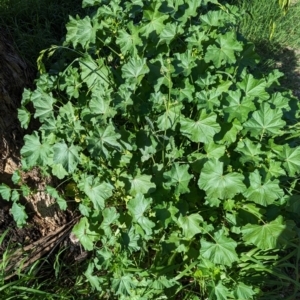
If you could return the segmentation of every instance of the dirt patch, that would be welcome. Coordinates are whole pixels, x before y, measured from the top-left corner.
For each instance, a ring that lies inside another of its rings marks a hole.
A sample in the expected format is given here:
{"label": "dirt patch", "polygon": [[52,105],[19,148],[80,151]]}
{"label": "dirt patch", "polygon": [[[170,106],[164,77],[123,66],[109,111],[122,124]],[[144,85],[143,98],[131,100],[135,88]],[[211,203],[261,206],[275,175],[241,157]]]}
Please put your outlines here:
{"label": "dirt patch", "polygon": [[292,90],[294,95],[300,99],[300,49],[295,49],[288,47],[284,49],[280,55],[280,60],[276,63],[276,67],[285,74],[283,80],[283,84]]}
{"label": "dirt patch", "polygon": [[[68,237],[67,234],[72,228],[73,222],[76,218],[70,208],[65,212],[61,211],[56,203],[55,199],[51,198],[45,191],[46,185],[56,186],[55,179],[47,178],[41,174],[38,167],[28,172],[21,172],[22,181],[36,192],[20,199],[21,204],[25,206],[28,217],[27,225],[23,228],[18,228],[10,212],[11,203],[0,198],[0,236],[9,229],[9,233],[5,237],[0,246],[0,257],[6,249],[22,249],[26,249],[30,252],[28,263],[33,263],[35,258],[39,258],[44,255],[62,242],[62,237]],[[38,121],[33,120],[28,130],[21,129],[17,114],[21,101],[24,88],[34,88],[33,81],[36,76],[36,72],[29,67],[19,56],[13,48],[13,43],[6,34],[0,29],[0,183],[4,183],[12,188],[19,188],[13,184],[11,179],[12,175],[16,169],[20,168],[20,150],[23,145],[23,137],[39,127]],[[17,255],[15,258],[16,264],[20,258]],[[65,224],[69,224],[68,228]]]}
{"label": "dirt patch", "polygon": [[38,240],[42,236],[40,231],[36,227],[31,224],[29,224],[23,228],[18,228],[9,211],[10,207],[8,205],[4,205],[1,200],[0,204],[2,207],[0,210],[0,237],[6,230],[10,230],[9,231],[5,238],[0,246],[0,258],[6,249],[12,249],[20,247],[20,245],[24,246],[32,243],[33,242]]}

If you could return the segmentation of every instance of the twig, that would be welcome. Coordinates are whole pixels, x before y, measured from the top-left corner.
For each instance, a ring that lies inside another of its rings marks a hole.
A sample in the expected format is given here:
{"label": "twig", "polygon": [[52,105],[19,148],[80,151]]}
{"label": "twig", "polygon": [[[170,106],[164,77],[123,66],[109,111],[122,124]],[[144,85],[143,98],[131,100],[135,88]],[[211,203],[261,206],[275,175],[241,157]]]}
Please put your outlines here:
{"label": "twig", "polygon": [[70,222],[61,227],[54,232],[53,232],[33,243],[23,248],[16,251],[9,257],[10,261],[5,269],[5,280],[9,279],[35,262],[45,255],[50,251],[52,252],[53,248],[55,248],[64,237],[69,234],[69,232],[78,219],[80,217],[76,217]]}

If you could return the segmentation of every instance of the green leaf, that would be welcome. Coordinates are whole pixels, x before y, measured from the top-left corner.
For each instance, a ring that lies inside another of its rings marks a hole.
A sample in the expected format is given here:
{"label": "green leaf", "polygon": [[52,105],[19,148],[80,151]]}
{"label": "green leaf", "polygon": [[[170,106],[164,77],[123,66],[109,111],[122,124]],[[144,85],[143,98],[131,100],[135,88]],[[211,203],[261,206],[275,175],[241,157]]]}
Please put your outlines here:
{"label": "green leaf", "polygon": [[79,205],[79,210],[82,215],[88,217],[91,211],[91,208],[81,203]]}
{"label": "green leaf", "polygon": [[22,107],[19,109],[18,110],[18,120],[20,121],[21,125],[22,128],[27,129],[31,118],[31,114],[30,113],[26,108]]}
{"label": "green leaf", "polygon": [[20,186],[22,193],[22,195],[25,197],[29,196],[30,192],[31,194],[31,189],[26,185],[21,185],[21,188]]}
{"label": "green leaf", "polygon": [[132,290],[134,289],[135,285],[130,275],[123,275],[123,276],[116,278],[115,277],[112,281],[112,288],[116,295],[129,296],[132,294]]}
{"label": "green leaf", "polygon": [[90,231],[89,226],[88,218],[84,217],[80,219],[79,223],[77,223],[74,227],[72,231],[76,237],[77,237],[84,248],[84,249],[88,251],[92,251],[94,247],[93,242],[97,239],[95,238],[99,236],[94,232]]}
{"label": "green leaf", "polygon": [[223,173],[223,162],[221,162],[216,159],[211,159],[205,163],[199,178],[198,184],[200,188],[206,191],[208,197],[223,199],[233,198],[236,194],[244,192],[246,188],[243,182],[244,176],[241,174],[234,172],[226,174]]}
{"label": "green leaf", "polygon": [[239,142],[237,146],[236,151],[240,153],[241,154],[240,161],[242,163],[250,162],[255,164],[261,162],[262,158],[261,156],[263,153],[261,150],[261,144],[252,142],[251,140],[247,139],[240,141]]}
{"label": "green leaf", "polygon": [[94,260],[95,265],[98,270],[100,270],[104,268],[107,269],[110,267],[113,261],[112,259],[113,255],[113,254],[110,249],[104,248],[100,249],[102,250],[97,250],[97,256]]}
{"label": "green leaf", "polygon": [[266,100],[270,97],[268,93],[266,91],[267,83],[265,79],[254,79],[253,75],[249,74],[247,74],[244,78],[242,82],[238,83],[237,84],[238,87],[244,92],[246,97],[255,98],[257,98],[261,100]]}
{"label": "green leaf", "polygon": [[12,182],[15,184],[19,184],[21,181],[22,180],[20,170],[18,169],[14,171],[11,180],[12,178]]}
{"label": "green leaf", "polygon": [[251,136],[262,139],[263,136],[267,134],[270,135],[281,135],[283,131],[282,130],[286,123],[282,119],[283,114],[281,109],[272,109],[268,103],[263,103],[259,111],[255,111],[252,116],[248,121],[243,124],[246,129],[250,132]]}
{"label": "green leaf", "polygon": [[144,174],[137,174],[135,177],[130,180],[131,182],[130,194],[134,196],[140,193],[141,194],[145,194],[153,192],[155,190],[156,186],[152,181],[151,183],[152,176]]}
{"label": "green leaf", "polygon": [[205,200],[206,200],[204,204],[207,205],[209,205],[211,207],[219,207],[221,202],[219,199],[220,198],[206,197]]}
{"label": "green leaf", "polygon": [[282,163],[278,161],[270,160],[269,163],[268,167],[264,165],[263,167],[265,172],[264,177],[266,182],[267,180],[277,178],[281,176],[286,176],[286,172],[285,171],[282,167]]}
{"label": "green leaf", "polygon": [[234,119],[233,122],[229,123],[223,123],[221,127],[221,131],[216,135],[216,140],[221,143],[224,144],[231,144],[235,142],[237,138],[237,135],[240,134],[243,127],[240,122],[236,119]]}
{"label": "green leaf", "polygon": [[143,10],[143,17],[145,21],[143,26],[141,29],[142,34],[148,38],[150,34],[154,32],[158,35],[162,32],[165,27],[164,22],[168,17],[166,14],[159,11],[160,4],[155,3],[151,5],[148,9]]}
{"label": "green leaf", "polygon": [[68,173],[62,165],[63,164],[52,164],[52,174],[58,178],[59,179],[63,179],[66,175],[67,177]]}
{"label": "green leaf", "polygon": [[67,209],[67,204],[66,200],[61,197],[60,197],[56,199],[56,201],[60,209],[64,211],[65,210]]}
{"label": "green leaf", "polygon": [[92,202],[96,210],[103,210],[105,206],[105,200],[111,197],[112,196],[113,186],[110,184],[105,182],[99,183],[98,179],[94,179],[94,177],[92,176],[88,176],[83,181],[79,183],[78,187],[83,190]]}
{"label": "green leaf", "polygon": [[115,114],[115,110],[111,108],[110,100],[109,98],[98,94],[97,97],[93,97],[90,102],[89,106],[92,114],[101,115],[105,118],[109,118],[114,116]]}
{"label": "green leaf", "polygon": [[59,115],[65,120],[69,123],[73,123],[76,119],[74,107],[70,101],[64,105],[60,107],[59,111]]}
{"label": "green leaf", "polygon": [[177,90],[179,91],[175,91],[175,95],[178,95],[178,100],[181,102],[187,100],[188,102],[192,102],[194,99],[194,95],[195,89],[194,85],[191,85],[189,79],[190,78],[185,78],[185,80],[181,83],[181,87]]}
{"label": "green leaf", "polygon": [[0,186],[0,194],[3,199],[9,201],[11,196],[11,188],[5,184],[3,182]]}
{"label": "green leaf", "polygon": [[[209,299],[224,300],[230,299],[230,294],[228,289],[223,285],[221,280],[219,280],[217,285],[212,284],[210,285],[214,285],[209,289]],[[239,300],[243,300],[242,299],[239,299]],[[244,300],[246,300],[247,299],[243,299]]]}
{"label": "green leaf", "polygon": [[103,155],[107,158],[110,156],[109,151],[111,148],[116,149],[121,149],[122,147],[119,142],[121,136],[118,132],[117,134],[115,127],[111,124],[110,124],[104,127],[97,126],[90,137],[88,138],[87,139],[88,145],[88,149],[92,155],[92,156],[97,157],[99,157],[99,154],[103,153]]}
{"label": "green leaf", "polygon": [[152,229],[155,225],[150,219],[144,216],[144,215],[149,208],[151,203],[151,199],[147,199],[141,194],[137,194],[135,198],[132,199],[127,203],[127,207],[133,219],[133,221],[137,222],[143,229],[147,235],[151,235],[152,231]]}
{"label": "green leaf", "polygon": [[28,217],[25,211],[25,207],[21,205],[16,202],[13,202],[12,209],[11,207],[11,212],[15,221],[16,222],[18,227],[20,227],[26,224],[26,220]]}
{"label": "green leaf", "polygon": [[127,249],[131,252],[135,252],[140,250],[140,247],[138,243],[140,239],[140,235],[138,234],[136,234],[134,227],[131,227],[129,231],[121,233],[121,241],[122,247],[126,248]]}
{"label": "green leaf", "polygon": [[210,142],[212,143],[206,144],[204,145],[204,149],[206,153],[206,157],[210,159],[213,158],[219,159],[221,157],[225,154],[225,146],[223,145],[219,145],[214,143],[214,142]]}
{"label": "green leaf", "polygon": [[[78,98],[79,96],[79,91],[82,86],[82,83],[80,79],[80,73],[78,68],[72,67],[70,66],[66,71],[64,75],[65,75],[62,79],[62,84],[60,84],[60,89],[65,90],[69,97],[70,98]],[[80,61],[84,60],[81,57]],[[70,103],[69,101],[67,105]]]}
{"label": "green leaf", "polygon": [[252,288],[252,287],[247,285],[242,282],[239,282],[235,290],[234,291],[234,295],[236,299],[253,299],[253,297],[256,293]]}
{"label": "green leaf", "polygon": [[203,109],[197,122],[190,119],[184,119],[180,120],[181,128],[180,126],[180,131],[192,141],[197,143],[201,142],[206,144],[212,142],[215,134],[220,131],[221,127],[220,126],[217,122],[216,120],[217,118],[216,114],[212,113],[208,114]]}
{"label": "green leaf", "polygon": [[182,106],[180,103],[178,103],[167,108],[165,112],[157,118],[156,124],[157,122],[157,127],[161,130],[174,129],[180,120],[180,119],[182,116],[180,112],[181,112]]}
{"label": "green leaf", "polygon": [[293,177],[295,174],[300,172],[300,147],[290,148],[290,146],[286,144],[287,145],[284,145],[282,150],[279,154],[279,158],[284,162],[283,165],[288,174]]}
{"label": "green leaf", "polygon": [[205,14],[200,16],[200,20],[206,24],[212,27],[220,26],[222,23],[224,19],[224,14],[223,12],[219,10],[215,11],[209,10],[208,13]]}
{"label": "green leaf", "polygon": [[184,19],[190,19],[192,17],[196,17],[197,15],[197,11],[201,3],[201,1],[195,0],[188,0],[186,1],[187,7],[184,14],[183,19],[183,21],[184,23]]}
{"label": "green leaf", "polygon": [[[229,81],[225,81],[221,83],[219,83],[217,88],[211,87],[208,91],[206,85],[205,88],[196,93],[196,99],[197,107],[199,110],[203,108],[207,109],[207,111],[212,111],[216,110],[217,107],[220,107],[220,100],[222,100],[223,94],[228,91],[229,87],[233,84]],[[200,85],[204,84],[198,79],[197,82]],[[206,81],[210,81],[208,80],[204,80],[204,82]],[[211,80],[214,81],[214,79]]]}
{"label": "green leaf", "polygon": [[[208,40],[208,37],[206,31],[200,31],[202,32],[197,31],[195,32],[193,32],[192,35],[185,39],[187,40],[185,40],[187,43],[189,48],[192,49],[195,47],[196,47],[199,52],[203,50],[203,46],[204,42]],[[199,79],[200,79],[201,82],[203,78],[201,78],[203,75],[195,82],[197,83]]]}
{"label": "green leaf", "polygon": [[162,43],[170,44],[172,40],[176,37],[177,33],[177,25],[174,23],[167,23],[164,28],[160,34],[160,39],[158,44],[164,44]]}
{"label": "green leaf", "polygon": [[[158,96],[162,97],[162,93],[158,91],[160,90],[161,86],[165,86],[169,88],[171,88],[173,85],[171,78],[171,74],[175,73],[174,72],[174,68],[172,64],[173,59],[168,58],[162,53],[157,55],[157,57],[150,60],[149,61],[149,65],[150,71],[148,77],[147,75],[147,80],[152,81],[154,84],[154,90],[156,94],[154,94],[150,95],[154,98]],[[164,103],[160,103],[161,107],[165,109],[165,107]],[[163,97],[166,98],[165,94]]]}
{"label": "green leaf", "polygon": [[124,84],[119,86],[119,89],[114,100],[115,102],[115,107],[118,111],[122,111],[123,112],[127,111],[128,107],[131,107],[133,104],[132,95],[132,91],[129,89],[128,88],[127,84]]}
{"label": "green leaf", "polygon": [[56,189],[50,186],[46,186],[46,191],[49,195],[55,199],[61,210],[66,210],[67,208],[67,204],[66,200],[61,197]]}
{"label": "green leaf", "polygon": [[46,134],[55,133],[62,124],[61,120],[56,120],[53,115],[51,116],[50,116],[46,119],[43,122],[42,126],[40,128],[41,131],[44,130]]}
{"label": "green leaf", "polygon": [[139,147],[139,150],[142,154],[141,161],[143,162],[149,160],[157,151],[158,142],[152,137],[150,137],[151,142],[152,143],[148,145],[150,146],[145,145],[142,149],[142,147]]}
{"label": "green leaf", "polygon": [[255,170],[255,171],[251,173],[249,177],[250,181],[250,187],[244,192],[244,196],[249,200],[259,204],[265,206],[272,204],[276,199],[281,198],[284,194],[283,190],[279,187],[279,181],[277,180],[269,180],[265,182],[262,183],[260,175],[258,170]]}
{"label": "green leaf", "polygon": [[273,104],[273,106],[277,108],[284,109],[287,111],[291,110],[290,109],[289,102],[288,98],[283,96],[282,93],[277,92],[269,96],[271,96],[271,97],[268,102]]}
{"label": "green leaf", "polygon": [[197,234],[202,232],[202,229],[200,225],[199,224],[203,222],[203,218],[198,214],[195,214],[197,213],[186,216],[181,216],[178,218],[178,222],[177,222],[180,228],[182,229],[184,237],[189,240],[190,240]]}
{"label": "green leaf", "polygon": [[50,160],[52,156],[52,147],[46,142],[42,144],[40,142],[38,134],[35,130],[31,135],[25,135],[24,138],[25,144],[21,150],[21,154],[25,159],[28,166],[28,167],[32,167],[36,165],[44,166],[48,164],[51,160]]}
{"label": "green leaf", "polygon": [[155,280],[151,286],[151,288],[155,289],[156,290],[160,290],[164,291],[166,289],[164,288],[169,288],[177,284],[176,280],[172,278],[171,280],[169,277],[164,276],[160,276]]}
{"label": "green leaf", "polygon": [[283,235],[286,228],[286,226],[283,222],[282,216],[279,216],[274,220],[269,223],[265,223],[261,225],[251,224],[247,224],[246,226],[242,227],[241,231],[243,236],[243,240],[248,244],[253,244],[257,247],[264,250],[271,249],[276,249],[278,242],[280,236]]}
{"label": "green leaf", "polygon": [[101,3],[101,0],[83,0],[82,2],[82,6],[83,8],[91,6],[97,5]]}
{"label": "green leaf", "polygon": [[31,100],[32,91],[30,89],[24,88],[22,96],[21,105],[24,106],[28,104]]}
{"label": "green leaf", "polygon": [[15,202],[19,200],[20,196],[19,192],[17,190],[13,190],[11,196],[11,201],[14,201]]}
{"label": "green leaf", "polygon": [[191,50],[187,50],[187,52],[183,53],[176,53],[175,56],[177,59],[177,64],[175,68],[176,71],[175,72],[176,75],[182,74],[186,77],[188,77],[191,73],[193,68],[197,66],[196,61],[195,63],[196,58],[193,55]]}
{"label": "green leaf", "polygon": [[61,143],[56,143],[53,147],[53,159],[54,163],[59,164],[61,164],[64,168],[69,174],[74,172],[80,160],[79,159],[79,155],[78,151],[82,149],[78,146],[71,145],[69,148],[68,145],[64,142],[59,142]]}
{"label": "green leaf", "polygon": [[242,97],[240,89],[236,91],[230,91],[228,92],[228,96],[226,97],[227,105],[229,105],[224,108],[224,112],[228,114],[227,118],[230,123],[234,118],[236,118],[241,122],[245,122],[248,118],[249,113],[255,110],[256,109],[255,105],[253,101],[250,97]]}
{"label": "green leaf", "polygon": [[81,78],[85,83],[92,91],[94,96],[94,94],[99,95],[100,92],[102,96],[104,91],[103,89],[108,87],[110,82],[108,74],[108,70],[107,67],[104,62],[103,59],[99,58],[100,59],[94,59],[90,56],[86,54],[86,55],[80,58],[79,60],[81,72]]}
{"label": "green leaf", "polygon": [[286,210],[294,213],[298,215],[299,217],[300,213],[300,203],[298,194],[294,194],[290,196],[285,196],[286,204]]}
{"label": "green leaf", "polygon": [[214,64],[216,68],[218,68],[227,63],[231,64],[236,62],[235,51],[238,52],[242,51],[243,48],[241,43],[237,41],[236,34],[235,32],[231,31],[232,32],[228,32],[223,35],[219,35],[216,41],[218,45],[209,45],[207,49],[207,51],[205,55],[205,61],[207,62],[212,61]]}
{"label": "green leaf", "polygon": [[138,46],[142,46],[142,41],[140,37],[139,36],[139,28],[134,25],[132,21],[128,23],[127,28],[128,28],[130,33],[129,34],[127,30],[122,29],[118,31],[118,36],[116,40],[116,43],[120,45],[120,48],[123,55],[126,55],[128,51],[128,53],[135,56],[137,54],[137,50],[136,47]]}
{"label": "green leaf", "polygon": [[180,165],[179,163],[175,163],[170,171],[164,173],[163,175],[166,180],[168,180],[165,184],[166,187],[170,188],[172,186],[176,187],[175,188],[175,194],[179,195],[180,194],[188,193],[190,191],[188,187],[191,178],[194,176],[188,173],[189,165],[183,165],[185,164]]}
{"label": "green leaf", "polygon": [[117,211],[115,207],[108,207],[110,208],[105,208],[102,212],[103,220],[100,226],[104,231],[106,235],[106,236],[110,237],[112,233],[110,226],[112,224],[117,221],[120,215]]}
{"label": "green leaf", "polygon": [[209,86],[210,87],[215,85],[217,77],[216,75],[213,75],[209,72],[208,72],[204,74],[199,74],[199,76],[195,83],[200,87],[202,91],[201,92],[207,87]]}
{"label": "green leaf", "polygon": [[88,265],[88,267],[84,274],[87,279],[93,288],[94,288],[98,291],[102,291],[102,289],[100,285],[101,283],[100,277],[95,275],[92,275],[94,271],[94,265],[91,261]]}
{"label": "green leaf", "polygon": [[39,118],[40,121],[43,121],[48,118],[52,116],[53,112],[53,104],[55,101],[51,94],[47,93],[44,92],[38,89],[33,92],[31,98],[31,102],[33,103],[35,110],[34,118]]}
{"label": "green leaf", "polygon": [[122,67],[122,77],[126,79],[130,79],[128,80],[133,83],[136,84],[140,83],[144,76],[149,72],[149,68],[148,68],[146,59],[144,58],[142,59],[137,57],[133,57],[129,59],[128,63],[124,64]]}
{"label": "green leaf", "polygon": [[75,20],[71,15],[69,18],[70,18],[69,24],[68,22],[66,26],[67,29],[66,42],[72,43],[72,44],[74,48],[79,44],[83,47],[87,47],[90,43],[94,43],[95,41],[97,27],[93,26],[91,20],[89,16],[87,16],[83,19],[79,19],[78,15]]}
{"label": "green leaf", "polygon": [[222,230],[215,233],[214,236],[213,242],[210,242],[202,238],[200,242],[201,244],[200,255],[203,257],[212,261],[216,264],[231,266],[233,262],[238,261],[238,256],[235,250],[237,244],[234,240],[230,238],[225,236]]}

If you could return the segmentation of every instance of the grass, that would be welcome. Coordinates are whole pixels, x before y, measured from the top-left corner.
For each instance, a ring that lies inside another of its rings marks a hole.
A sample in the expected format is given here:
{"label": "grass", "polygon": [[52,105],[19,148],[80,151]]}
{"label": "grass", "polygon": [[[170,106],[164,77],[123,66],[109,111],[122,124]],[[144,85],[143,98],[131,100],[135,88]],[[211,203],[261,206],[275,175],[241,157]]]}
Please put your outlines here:
{"label": "grass", "polygon": [[300,23],[300,0],[293,0],[286,14],[281,10],[278,4],[278,0],[253,0],[249,1],[243,0],[233,0],[232,2],[239,5],[240,9],[246,12],[245,16],[239,25],[239,29],[243,36],[255,44],[257,52],[261,57],[260,70],[267,74],[273,69],[277,68],[285,73],[285,78],[283,78],[282,83],[286,88],[294,90],[299,89],[300,81],[300,26],[297,25]]}
{"label": "grass", "polygon": [[66,33],[65,25],[69,19],[69,15],[84,15],[84,9],[81,8],[82,0],[66,0],[62,1],[58,0],[0,0],[0,29],[13,39],[15,49],[18,51],[22,58],[26,60],[31,66],[36,67],[36,60],[40,51],[49,47],[54,44],[59,44]]}
{"label": "grass", "polygon": [[278,5],[278,0],[257,0],[245,1],[237,0],[238,3],[242,10],[246,10],[246,15],[240,24],[240,30],[242,34],[255,43],[263,41],[270,46],[272,51],[276,51],[276,45],[279,44],[283,47],[300,47],[300,27],[296,25],[300,18],[300,1],[294,1],[285,15]]}
{"label": "grass", "polygon": [[[58,252],[51,256],[37,261],[29,268],[21,271],[21,264],[16,274],[12,279],[5,280],[5,269],[8,264],[13,253],[11,250],[14,245],[10,245],[5,250],[0,261],[0,299],[6,299],[4,300],[15,299],[21,300],[24,299],[50,300],[61,299],[59,300],[99,299],[98,294],[93,291],[91,286],[88,284],[83,272],[86,268],[86,263],[80,264],[75,264],[70,262],[66,255],[70,249],[66,248],[61,248]],[[9,230],[6,230],[0,237],[0,247],[6,235],[9,235]]]}

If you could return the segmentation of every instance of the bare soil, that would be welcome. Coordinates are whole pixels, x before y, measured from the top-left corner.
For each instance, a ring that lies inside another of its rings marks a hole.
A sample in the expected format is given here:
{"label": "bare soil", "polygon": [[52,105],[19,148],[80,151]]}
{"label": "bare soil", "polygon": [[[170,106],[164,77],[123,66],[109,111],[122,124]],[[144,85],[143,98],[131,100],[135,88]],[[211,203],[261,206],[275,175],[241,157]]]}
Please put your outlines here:
{"label": "bare soil", "polygon": [[[37,168],[30,171],[22,173],[22,181],[37,191],[37,192],[21,199],[21,203],[26,207],[26,211],[29,217],[27,225],[23,228],[18,228],[10,212],[11,203],[0,198],[0,237],[8,228],[8,233],[0,246],[0,257],[7,248],[21,248],[30,250],[31,259],[41,257],[34,254],[35,250],[44,255],[51,250],[51,248],[62,242],[61,236],[68,238],[67,234],[73,227],[64,225],[73,223],[76,218],[71,208],[63,213],[59,208],[54,199],[44,192],[46,184],[56,185],[55,179],[49,178],[44,178]],[[14,171],[20,167],[20,150],[23,145],[23,139],[24,135],[30,133],[39,127],[38,121],[34,120],[31,124],[29,129],[25,131],[20,126],[17,115],[17,110],[20,106],[22,95],[24,88],[34,88],[35,71],[30,68],[18,55],[14,49],[12,41],[8,35],[0,29],[0,183],[4,183],[13,188],[17,188],[12,182],[11,178]],[[18,262],[18,257],[14,260]],[[35,249],[30,246],[33,245]]]}

